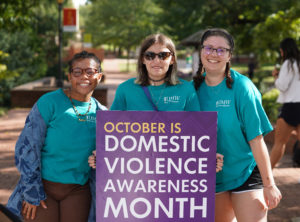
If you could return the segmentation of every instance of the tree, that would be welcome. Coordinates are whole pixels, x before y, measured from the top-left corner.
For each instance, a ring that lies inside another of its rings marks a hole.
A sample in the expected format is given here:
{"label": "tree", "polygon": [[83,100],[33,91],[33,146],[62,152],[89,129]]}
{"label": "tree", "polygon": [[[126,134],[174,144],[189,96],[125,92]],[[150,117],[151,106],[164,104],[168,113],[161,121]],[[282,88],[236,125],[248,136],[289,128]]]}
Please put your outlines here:
{"label": "tree", "polygon": [[285,38],[290,37],[296,40],[300,40],[300,16],[299,18],[300,10],[300,4],[299,2],[287,10],[283,11],[281,10],[276,13],[269,15],[265,21],[256,25],[254,28],[253,37],[254,35],[254,46],[256,53],[260,56],[260,60],[268,62],[274,62],[276,58],[279,54],[279,45],[281,41]]}
{"label": "tree", "polygon": [[156,15],[160,9],[150,0],[141,0],[137,1],[133,0],[102,0],[100,1],[93,1],[85,27],[85,31],[91,33],[93,37],[93,41],[94,45],[109,44],[125,48],[128,52],[133,46],[137,46],[144,37],[154,32],[161,31],[156,25]]}
{"label": "tree", "polygon": [[[57,57],[58,53],[58,49],[55,43],[55,37],[58,31],[58,27],[57,23],[58,19],[58,6],[56,1],[50,0],[39,0],[41,1],[29,0],[26,1],[20,0],[9,1],[5,0],[0,3],[0,23],[2,28],[0,32],[0,50],[9,55],[1,62],[6,68],[5,72],[6,76],[0,82],[1,91],[3,90],[5,94],[0,95],[0,105],[9,105],[9,92],[11,88],[17,85],[40,78],[46,75],[56,75],[55,68],[58,61]],[[8,73],[14,73],[14,75],[7,75]]]}
{"label": "tree", "polygon": [[158,14],[159,18],[158,24],[163,27],[166,31],[175,41],[179,41],[196,32],[203,28],[204,16],[205,5],[206,5],[208,1],[202,0],[188,0],[190,1],[182,0],[154,0],[161,9]]}
{"label": "tree", "polygon": [[254,28],[259,24],[265,22],[268,16],[281,10],[285,11],[295,4],[299,4],[297,0],[271,0],[267,1],[253,0],[230,0],[212,0],[208,1],[198,0],[191,0],[187,1],[183,0],[156,0],[156,2],[162,9],[160,19],[162,24],[168,27],[168,33],[176,39],[181,40],[197,31],[211,27],[218,27],[227,29],[234,37],[237,45],[237,52],[242,53],[247,53],[254,50],[253,37]]}
{"label": "tree", "polygon": [[25,0],[27,1],[19,0],[13,0],[15,1],[7,0],[2,0],[0,4],[0,30],[6,29],[4,30],[12,31],[21,30],[27,27],[29,27],[31,20],[31,10],[32,8],[37,6],[39,1],[37,0]]}
{"label": "tree", "polygon": [[9,89],[7,86],[10,84],[6,84],[18,76],[18,73],[16,72],[11,71],[7,70],[7,66],[5,65],[5,61],[9,56],[10,55],[2,51],[0,51],[0,104],[4,104],[9,98]]}

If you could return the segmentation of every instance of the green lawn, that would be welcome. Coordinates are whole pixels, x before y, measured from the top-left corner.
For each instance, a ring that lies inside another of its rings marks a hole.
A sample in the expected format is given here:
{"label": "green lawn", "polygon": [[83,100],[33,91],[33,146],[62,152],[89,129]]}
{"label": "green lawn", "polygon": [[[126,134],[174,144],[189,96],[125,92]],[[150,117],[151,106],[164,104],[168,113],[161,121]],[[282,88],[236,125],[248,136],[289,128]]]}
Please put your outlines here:
{"label": "green lawn", "polygon": [[8,110],[8,108],[0,107],[0,117],[6,114]]}
{"label": "green lawn", "polygon": [[127,67],[127,61],[124,63],[119,63],[119,68],[121,72],[126,72],[135,73],[137,69],[137,67],[136,63],[129,63],[129,70]]}

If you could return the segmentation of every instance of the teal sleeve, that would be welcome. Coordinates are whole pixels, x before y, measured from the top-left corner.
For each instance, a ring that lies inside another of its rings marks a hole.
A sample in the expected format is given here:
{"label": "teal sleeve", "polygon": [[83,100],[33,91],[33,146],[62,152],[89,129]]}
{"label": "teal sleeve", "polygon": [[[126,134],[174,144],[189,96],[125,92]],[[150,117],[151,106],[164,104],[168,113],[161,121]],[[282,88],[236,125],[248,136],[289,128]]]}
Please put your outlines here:
{"label": "teal sleeve", "polygon": [[194,93],[193,91],[189,97],[188,97],[185,108],[185,111],[200,111],[200,106],[198,98],[196,93],[194,89]]}
{"label": "teal sleeve", "polygon": [[186,103],[184,109],[184,111],[200,111],[200,105],[196,91],[193,84],[193,81],[188,82],[190,81],[181,80],[183,87],[182,92],[186,93]]}
{"label": "teal sleeve", "polygon": [[48,124],[51,120],[53,118],[54,108],[54,104],[52,102],[51,97],[46,94],[45,94],[37,101],[37,105],[40,113],[46,124],[48,127]]}
{"label": "teal sleeve", "polygon": [[117,88],[114,100],[111,107],[110,106],[110,110],[119,110],[123,111],[126,110],[126,105],[125,94],[124,94],[122,89],[122,85],[121,85]]}
{"label": "teal sleeve", "polygon": [[243,81],[239,86],[235,93],[238,113],[243,131],[246,135],[247,141],[249,141],[260,135],[265,135],[273,130],[272,125],[271,125],[267,116],[263,108],[261,100],[261,95],[253,83],[249,80],[247,81]]}

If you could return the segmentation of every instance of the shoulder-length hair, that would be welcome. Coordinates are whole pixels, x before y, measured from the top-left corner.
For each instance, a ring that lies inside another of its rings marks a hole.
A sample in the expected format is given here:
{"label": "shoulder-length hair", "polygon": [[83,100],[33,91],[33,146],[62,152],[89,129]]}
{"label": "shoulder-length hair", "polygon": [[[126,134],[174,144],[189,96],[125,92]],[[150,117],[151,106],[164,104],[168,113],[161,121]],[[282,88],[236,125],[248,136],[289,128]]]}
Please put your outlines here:
{"label": "shoulder-length hair", "polygon": [[144,57],[144,53],[145,53],[147,49],[156,43],[158,43],[164,46],[169,49],[172,54],[173,58],[172,57],[173,63],[174,64],[170,64],[168,71],[167,70],[165,81],[167,85],[175,85],[179,82],[177,76],[177,59],[175,46],[172,40],[168,37],[162,34],[154,34],[145,38],[142,43],[141,46],[138,58],[138,63],[137,70],[138,72],[137,77],[135,82],[143,86],[146,86],[150,84],[148,76],[148,72],[146,68],[145,64],[143,64]]}

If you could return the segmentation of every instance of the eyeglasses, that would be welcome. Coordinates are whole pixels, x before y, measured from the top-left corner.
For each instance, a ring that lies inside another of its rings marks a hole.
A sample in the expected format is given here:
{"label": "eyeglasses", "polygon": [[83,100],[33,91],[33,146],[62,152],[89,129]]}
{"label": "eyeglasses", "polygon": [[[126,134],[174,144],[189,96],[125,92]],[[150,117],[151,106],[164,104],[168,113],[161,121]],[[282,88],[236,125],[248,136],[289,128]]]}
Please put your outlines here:
{"label": "eyeglasses", "polygon": [[209,55],[213,53],[214,50],[218,56],[224,56],[228,51],[229,53],[230,49],[221,47],[219,48],[214,48],[210,46],[202,46],[201,48],[203,49],[205,54]]}
{"label": "eyeglasses", "polygon": [[71,70],[71,72],[73,75],[73,76],[77,77],[81,76],[84,72],[90,77],[94,75],[99,73],[98,69],[90,68],[83,69],[79,68],[75,68]]}
{"label": "eyeglasses", "polygon": [[150,61],[155,59],[155,58],[157,55],[160,60],[165,60],[174,54],[171,52],[162,52],[156,53],[149,51],[145,52],[144,55],[145,59]]}

